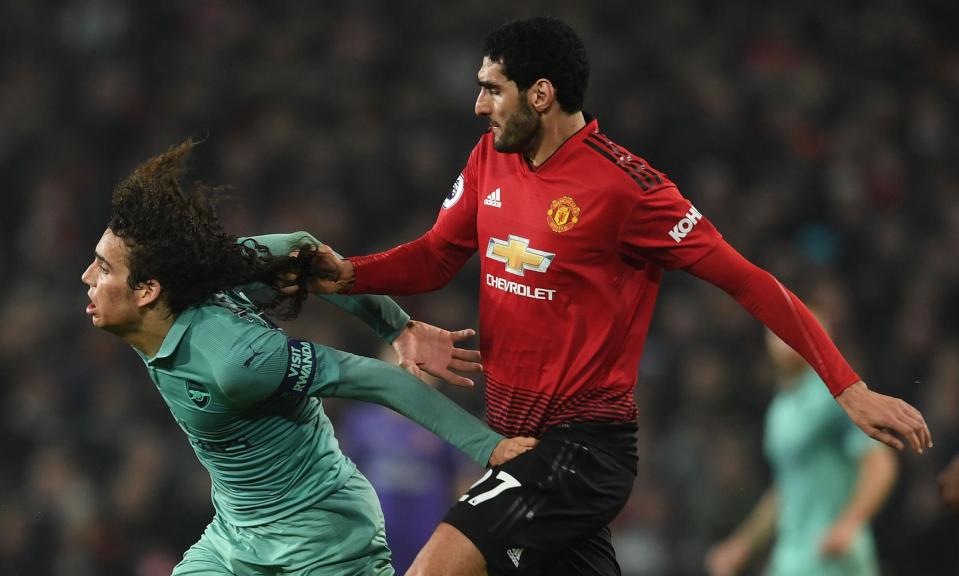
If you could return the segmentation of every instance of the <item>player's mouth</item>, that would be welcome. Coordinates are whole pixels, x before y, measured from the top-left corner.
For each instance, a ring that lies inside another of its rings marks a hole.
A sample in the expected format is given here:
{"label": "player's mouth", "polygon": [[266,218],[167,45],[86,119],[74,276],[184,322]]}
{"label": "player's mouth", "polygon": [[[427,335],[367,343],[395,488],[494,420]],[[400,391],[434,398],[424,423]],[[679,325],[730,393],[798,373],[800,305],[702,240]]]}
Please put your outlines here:
{"label": "player's mouth", "polygon": [[87,305],[86,310],[86,314],[88,315],[92,315],[94,314],[96,309],[96,305],[92,302],[91,302]]}

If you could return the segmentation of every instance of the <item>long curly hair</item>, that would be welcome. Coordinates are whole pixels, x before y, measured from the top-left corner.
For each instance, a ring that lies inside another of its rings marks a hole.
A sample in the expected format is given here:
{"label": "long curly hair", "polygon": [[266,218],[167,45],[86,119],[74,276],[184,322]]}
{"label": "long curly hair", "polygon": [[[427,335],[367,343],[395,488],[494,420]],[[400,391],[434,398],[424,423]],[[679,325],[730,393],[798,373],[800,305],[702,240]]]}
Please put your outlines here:
{"label": "long curly hair", "polygon": [[[164,153],[149,159],[118,184],[113,194],[111,216],[107,227],[128,246],[129,285],[132,289],[153,278],[160,283],[171,313],[178,314],[189,307],[202,303],[218,292],[246,285],[261,284],[271,289],[272,299],[260,304],[265,310],[282,319],[297,316],[307,293],[304,285],[308,276],[311,247],[302,247],[300,257],[271,256],[266,247],[252,241],[237,244],[237,237],[226,233],[214,207],[226,188],[197,183],[189,191],[180,186],[180,178],[186,172],[188,159],[196,143],[189,139]],[[299,289],[290,295],[280,289],[299,284]]]}

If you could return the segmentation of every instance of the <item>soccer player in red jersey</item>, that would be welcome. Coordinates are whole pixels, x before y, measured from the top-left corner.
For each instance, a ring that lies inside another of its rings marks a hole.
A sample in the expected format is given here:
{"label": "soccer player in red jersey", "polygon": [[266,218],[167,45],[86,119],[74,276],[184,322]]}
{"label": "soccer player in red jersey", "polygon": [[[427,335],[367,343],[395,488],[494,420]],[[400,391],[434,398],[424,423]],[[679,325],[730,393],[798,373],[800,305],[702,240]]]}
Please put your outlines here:
{"label": "soccer player in red jersey", "polygon": [[485,42],[474,113],[489,120],[490,129],[479,140],[443,205],[434,227],[418,239],[379,254],[340,261],[328,253],[316,266],[338,280],[314,280],[310,289],[404,295],[442,288],[475,252],[481,252],[480,346],[485,366],[489,426],[507,436],[528,435],[540,438],[539,446],[506,465],[490,469],[451,510],[417,558],[408,575],[529,574],[620,574],[607,527],[628,499],[636,471],[634,385],[663,271],[680,268],[723,289],[796,351],[815,369],[852,420],[870,436],[901,450],[906,440],[918,453],[933,444],[922,415],[906,402],[871,391],[848,364],[801,301],[768,273],[743,258],[662,172],[603,135],[597,121],[581,111],[589,69],[584,46],[570,26],[549,17],[510,22],[490,33]]}

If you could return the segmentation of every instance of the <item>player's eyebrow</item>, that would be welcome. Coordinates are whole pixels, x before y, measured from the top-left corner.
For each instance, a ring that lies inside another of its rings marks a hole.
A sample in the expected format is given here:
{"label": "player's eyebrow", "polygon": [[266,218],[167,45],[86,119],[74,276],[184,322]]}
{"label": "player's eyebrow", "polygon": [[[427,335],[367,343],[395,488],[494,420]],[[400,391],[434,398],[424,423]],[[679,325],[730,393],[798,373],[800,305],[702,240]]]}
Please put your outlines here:
{"label": "player's eyebrow", "polygon": [[107,259],[97,252],[95,252],[95,256],[96,260],[97,260],[103,264],[108,268],[112,268],[112,265]]}
{"label": "player's eyebrow", "polygon": [[500,89],[501,85],[497,83],[491,81],[483,80],[477,80],[477,84],[481,87],[488,89]]}

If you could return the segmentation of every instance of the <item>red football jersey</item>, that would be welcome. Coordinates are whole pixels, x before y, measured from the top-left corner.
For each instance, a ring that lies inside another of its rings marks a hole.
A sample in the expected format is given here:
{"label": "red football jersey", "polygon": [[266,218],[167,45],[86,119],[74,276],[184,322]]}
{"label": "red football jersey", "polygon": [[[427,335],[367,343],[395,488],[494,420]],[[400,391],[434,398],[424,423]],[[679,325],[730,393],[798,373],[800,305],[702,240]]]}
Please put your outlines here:
{"label": "red football jersey", "polygon": [[722,238],[713,226],[684,198],[666,176],[603,135],[594,119],[567,141],[542,165],[533,169],[521,154],[495,152],[491,132],[481,138],[443,205],[432,231],[448,242],[481,252],[480,343],[486,375],[488,420],[491,427],[504,435],[540,435],[545,428],[566,421],[625,421],[637,418],[633,389],[663,270],[689,266],[706,254]]}

